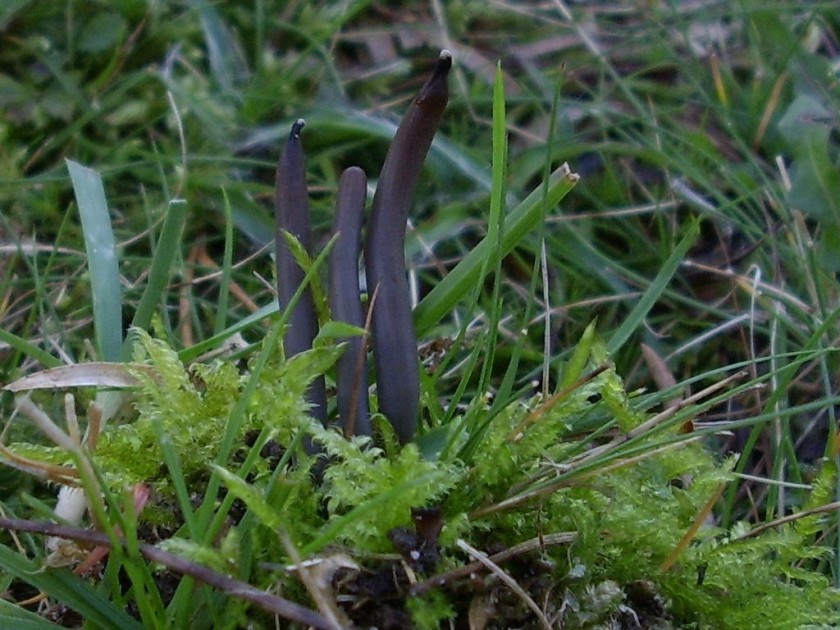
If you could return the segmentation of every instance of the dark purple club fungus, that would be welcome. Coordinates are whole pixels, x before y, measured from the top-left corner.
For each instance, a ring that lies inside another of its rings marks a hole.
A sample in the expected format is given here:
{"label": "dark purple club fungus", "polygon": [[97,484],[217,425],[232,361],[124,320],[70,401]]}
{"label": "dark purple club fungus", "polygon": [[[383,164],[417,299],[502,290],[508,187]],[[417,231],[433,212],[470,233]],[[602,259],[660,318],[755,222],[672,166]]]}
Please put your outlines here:
{"label": "dark purple club fungus", "polygon": [[[422,87],[399,126],[387,154],[373,200],[364,251],[368,290],[371,296],[369,318],[373,335],[372,348],[375,359],[379,408],[393,426],[400,443],[410,442],[416,432],[419,410],[419,372],[416,336],[405,269],[404,243],[411,198],[448,99],[447,77],[451,66],[451,53],[443,50],[431,77]],[[364,328],[365,316],[359,295],[358,269],[362,220],[366,196],[366,176],[359,167],[348,168],[342,175],[338,189],[333,232],[338,235],[330,260],[329,298],[334,319]],[[308,253],[312,247],[303,151],[300,139],[303,120],[295,122],[278,164],[276,196],[278,297],[281,308],[287,308],[305,276],[288,245],[283,232],[291,233]],[[367,395],[367,368],[364,338],[352,336],[337,366],[337,392],[339,416],[345,435],[371,435],[371,427]],[[284,343],[287,357],[310,349],[319,327],[311,293],[307,288],[291,313]],[[326,423],[327,409],[323,377],[312,384],[308,393],[314,416]]]}
{"label": "dark purple club fungus", "polygon": [[[293,235],[307,252],[311,252],[311,230],[304,156],[300,135],[305,123],[300,119],[292,125],[290,134],[280,158],[276,173],[275,203],[276,233],[275,243],[278,286],[278,299],[281,310],[287,308],[295,292],[302,283],[305,275],[288,245],[284,232]],[[310,349],[318,330],[317,317],[311,292],[308,287],[303,293],[290,315],[288,322],[289,327],[284,337],[284,348],[287,358]],[[306,397],[312,406],[311,415],[326,423],[327,409],[324,379],[319,377],[310,386]]]}
{"label": "dark purple club fungus", "polygon": [[451,54],[444,49],[440,55],[431,78],[424,84],[399,126],[385,159],[374,196],[365,245],[365,261],[368,290],[372,297],[372,329],[379,409],[391,423],[401,443],[409,442],[415,434],[419,411],[419,372],[416,335],[414,328],[408,283],[405,274],[405,235],[412,195],[422,170],[424,162],[448,100],[447,76],[451,67]]}
{"label": "dark purple club fungus", "polygon": [[[361,229],[366,197],[367,179],[363,169],[356,167],[349,167],[343,172],[338,185],[336,213],[333,224],[333,233],[338,235],[330,258],[329,279],[329,297],[333,319],[351,324],[361,328],[365,326],[365,316],[360,297],[359,272],[358,266],[361,249]],[[370,435],[371,431],[368,402],[368,390],[366,349],[363,337],[356,336],[345,339],[347,346],[337,365],[336,389],[340,423],[346,436],[357,435]]]}

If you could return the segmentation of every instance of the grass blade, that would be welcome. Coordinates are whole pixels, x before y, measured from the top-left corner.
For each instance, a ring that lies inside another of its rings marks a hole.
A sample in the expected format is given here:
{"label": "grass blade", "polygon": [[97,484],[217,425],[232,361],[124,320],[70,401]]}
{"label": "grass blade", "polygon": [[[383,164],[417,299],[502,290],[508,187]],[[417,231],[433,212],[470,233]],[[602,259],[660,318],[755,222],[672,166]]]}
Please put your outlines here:
{"label": "grass blade", "polygon": [[613,334],[608,343],[608,352],[613,357],[637,328],[642,325],[642,321],[664,291],[683,260],[688,250],[696,240],[699,234],[699,220],[695,220],[690,226],[686,234],[665,262],[656,277],[620,326]]}
{"label": "grass blade", "polygon": [[[504,77],[500,63],[497,64],[493,95],[492,152],[492,185],[486,240],[492,248],[490,254],[483,260],[479,276],[484,279],[492,269],[493,274],[492,307],[488,315],[489,319],[488,332],[484,350],[475,349],[484,354],[479,382],[479,391],[487,391],[490,385],[489,381],[492,371],[497,343],[498,327],[502,314],[503,302],[501,298],[502,262],[504,255],[502,250],[506,224],[505,207],[505,197],[508,141],[504,86]],[[474,425],[481,415],[478,407],[474,407],[475,411],[468,425]],[[476,283],[478,293],[482,283]]]}
{"label": "grass blade", "polygon": [[12,333],[0,328],[0,342],[5,343],[14,348],[19,352],[30,357],[40,362],[44,367],[49,368],[61,366],[62,362],[49,353],[26,340]]}
{"label": "grass blade", "polygon": [[[153,313],[169,279],[173,263],[180,251],[181,236],[185,222],[187,206],[183,200],[171,200],[169,206],[153,256],[146,287],[139,303],[132,322],[132,327],[147,329],[150,325]],[[126,352],[131,352],[128,344]]]}
{"label": "grass blade", "polygon": [[218,334],[208,338],[180,351],[178,354],[180,360],[186,363],[190,363],[202,354],[212,349],[221,345],[226,339],[256,323],[278,312],[279,306],[276,300],[273,301],[261,307],[255,312],[232,324],[222,332]]}
{"label": "grass blade", "polygon": [[66,605],[78,613],[95,627],[119,630],[142,630],[142,626],[93,587],[67,570],[43,569],[35,563],[20,555],[4,545],[0,545],[0,569],[30,584]]}
{"label": "grass blade", "polygon": [[212,74],[220,87],[225,94],[232,95],[236,93],[236,86],[244,81],[250,73],[236,45],[237,40],[223,20],[220,14],[213,5],[205,0],[192,0],[191,6],[198,13],[207,48]]}
{"label": "grass blade", "polygon": [[[419,337],[427,332],[449,313],[464,295],[471,295],[471,289],[483,280],[482,269],[485,260],[491,253],[495,245],[486,236],[469,254],[430,291],[414,310],[415,323]],[[527,234],[538,226],[543,217],[545,195],[542,185],[530,193],[507,217],[499,255],[503,257],[509,253]],[[564,164],[552,173],[548,186],[547,207],[550,208],[558,204],[575,185],[579,178]]]}
{"label": "grass blade", "polygon": [[5,30],[9,22],[31,2],[31,0],[8,0],[1,5],[0,6],[0,30]]}
{"label": "grass blade", "polygon": [[13,628],[16,630],[54,630],[62,627],[40,616],[3,599],[0,599],[0,627],[5,628]]}
{"label": "grass blade", "polygon": [[121,353],[122,331],[121,290],[117,256],[111,222],[102,181],[98,172],[73,161],[66,160],[81,218],[87,255],[87,262],[91,280],[94,326],[97,345],[102,359],[108,361],[119,361]]}
{"label": "grass blade", "polygon": [[232,208],[226,191],[223,187],[222,191],[224,200],[225,234],[223,262],[222,267],[222,275],[220,279],[218,304],[216,320],[214,324],[214,335],[221,333],[224,329],[226,325],[226,319],[232,272],[234,239],[233,228]]}

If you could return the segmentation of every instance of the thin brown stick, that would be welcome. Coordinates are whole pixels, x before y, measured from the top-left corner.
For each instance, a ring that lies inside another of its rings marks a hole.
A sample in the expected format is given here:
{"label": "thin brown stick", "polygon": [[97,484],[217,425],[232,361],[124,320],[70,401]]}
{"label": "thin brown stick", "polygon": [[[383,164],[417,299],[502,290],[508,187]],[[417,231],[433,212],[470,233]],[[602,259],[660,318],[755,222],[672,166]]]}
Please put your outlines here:
{"label": "thin brown stick", "polygon": [[[243,288],[233,280],[229,280],[229,291],[249,312],[254,313],[260,308]],[[209,254],[203,244],[198,253],[197,263],[212,269],[220,269],[219,265]],[[217,274],[211,274],[215,277],[221,277],[221,271]],[[197,283],[199,279],[194,279],[193,284]]]}
{"label": "thin brown stick", "polygon": [[[310,609],[253,587],[249,584],[229,577],[148,544],[140,543],[139,550],[149,561],[160,563],[175,572],[190,576],[229,595],[251,602],[268,612],[305,625],[324,630],[332,630],[333,626],[322,615]],[[22,531],[80,541],[99,546],[111,546],[111,541],[106,535],[100,532],[74,527],[61,526],[50,523],[20,519],[0,518],[0,529],[15,531]]]}
{"label": "thin brown stick", "polygon": [[660,566],[660,571],[666,572],[670,570],[694,538],[701,527],[706,521],[715,505],[719,499],[727,483],[720,483],[715,491],[697,515],[686,533],[668,557]]}
{"label": "thin brown stick", "polygon": [[541,419],[549,411],[562,400],[581,387],[594,379],[609,368],[609,364],[604,364],[578,379],[576,381],[550,397],[529,413],[510,434],[506,440],[510,442],[517,442],[523,438],[527,427]]}
{"label": "thin brown stick", "polygon": [[542,627],[547,630],[551,630],[552,626],[544,613],[529,594],[520,586],[516,580],[495,563],[484,553],[474,548],[464,541],[459,539],[455,544],[460,548],[471,556],[493,573],[509,588],[522,599],[538,618]]}
{"label": "thin brown stick", "polygon": [[[493,563],[500,564],[512,558],[531,552],[550,547],[573,542],[577,539],[577,532],[559,532],[534,538],[488,557]],[[483,569],[485,565],[478,561],[471,563],[450,571],[431,577],[412,586],[409,592],[413,596],[418,596],[430,590],[441,587],[456,580],[467,577]]]}
{"label": "thin brown stick", "polygon": [[781,517],[757,526],[745,533],[732,539],[733,543],[757,536],[765,531],[805,517],[817,514],[822,513],[840,510],[840,501],[834,502]]}
{"label": "thin brown stick", "polygon": [[186,347],[191,347],[194,343],[194,338],[191,319],[192,303],[190,294],[193,286],[196,262],[199,255],[199,250],[204,246],[201,244],[195,244],[190,250],[186,263],[184,274],[184,283],[179,287],[178,310],[179,327],[181,335],[181,343]]}
{"label": "thin brown stick", "polygon": [[297,574],[332,630],[342,630],[342,627],[350,625],[346,616],[338,607],[335,601],[320,587],[316,578],[304,562],[289,535],[284,529],[280,528],[278,536],[291,561],[298,567]]}

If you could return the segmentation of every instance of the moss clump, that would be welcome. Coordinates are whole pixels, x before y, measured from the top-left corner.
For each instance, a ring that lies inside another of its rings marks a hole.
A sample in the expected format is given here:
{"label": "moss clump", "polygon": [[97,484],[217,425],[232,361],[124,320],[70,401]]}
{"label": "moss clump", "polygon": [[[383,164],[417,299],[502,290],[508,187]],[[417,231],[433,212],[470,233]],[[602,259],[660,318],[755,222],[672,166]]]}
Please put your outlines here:
{"label": "moss clump", "polygon": [[[173,448],[190,491],[200,496],[213,470],[235,499],[213,503],[214,521],[227,520],[226,534],[215,540],[238,542],[225,553],[206,540],[174,540],[168,544],[192,557],[224,558],[226,571],[261,588],[276,588],[305,602],[307,598],[295,574],[283,568],[292,563],[289,546],[278,544],[278,533],[306,558],[341,567],[320,580],[326,594],[348,604],[346,612],[356,624],[374,623],[373,609],[428,629],[449,620],[486,617],[489,628],[533,625],[534,613],[496,574],[477,570],[413,596],[412,583],[471,563],[464,544],[490,553],[535,540],[531,551],[502,561],[502,568],[551,617],[567,628],[793,628],[832,623],[840,610],[840,598],[816,567],[830,551],[814,543],[823,526],[818,517],[746,538],[746,524],[724,531],[711,520],[699,528],[683,551],[675,552],[709,502],[729,479],[730,462],[719,462],[691,436],[679,433],[680,418],[643,431],[648,416],[636,409],[613,369],[604,366],[598,344],[592,345],[600,372],[555,401],[515,401],[482,423],[479,447],[444,459],[425,459],[414,443],[400,448],[385,435],[382,448],[365,436],[347,440],[335,429],[323,427],[308,415],[304,392],[312,378],[328,369],[341,350],[326,344],[287,361],[270,347],[242,373],[225,362],[185,368],[168,346],[139,332],[136,359],[152,367],[136,393],[134,422],[104,429],[94,460],[114,488],[140,482],[155,486],[157,503],[139,517],[159,519],[159,508],[172,501],[170,471],[162,464],[164,440]],[[412,507],[439,507],[442,527],[430,534],[412,530]],[[817,505],[829,500],[835,474],[826,466],[810,501]],[[219,447],[225,433],[233,432],[236,448],[221,462]],[[580,433],[581,419],[601,418],[597,434]],[[540,547],[540,539],[566,533],[559,544]],[[303,436],[319,447],[314,453],[303,450]],[[422,551],[427,561],[414,562]]]}

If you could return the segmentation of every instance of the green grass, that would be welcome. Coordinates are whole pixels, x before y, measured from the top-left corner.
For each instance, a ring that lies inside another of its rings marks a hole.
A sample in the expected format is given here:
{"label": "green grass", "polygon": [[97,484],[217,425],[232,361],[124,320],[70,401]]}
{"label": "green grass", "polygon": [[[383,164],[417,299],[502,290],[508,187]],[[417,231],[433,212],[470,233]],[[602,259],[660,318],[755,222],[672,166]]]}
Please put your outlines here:
{"label": "green grass", "polygon": [[[446,338],[448,350],[424,372],[422,451],[453,463],[478,457],[494,426],[537,392],[547,398],[585,376],[604,346],[638,413],[658,413],[666,401],[696,392],[742,370],[746,376],[636,440],[572,469],[571,478],[683,439],[666,432],[690,420],[716,456],[740,453],[714,514],[721,529],[765,522],[840,497],[836,424],[840,222],[837,131],[840,96],[834,77],[840,25],[833,2],[643,3],[487,3],[462,0],[385,7],[372,2],[124,3],[89,11],[78,5],[20,0],[0,10],[0,385],[46,367],[95,360],[128,360],[134,348],[128,325],[153,330],[188,363],[237,340],[231,360],[248,359],[250,383],[230,411],[217,464],[224,467],[250,417],[251,394],[266,367],[272,339],[280,334],[272,288],[272,187],[277,154],[291,120],[306,118],[305,146],[317,249],[326,248],[338,176],[351,163],[377,173],[397,120],[442,46],[453,50],[452,96],[416,197],[407,248],[420,293],[415,318],[421,345]],[[128,547],[108,565],[100,587],[81,581],[37,584],[76,609],[100,627],[118,626],[126,598],[119,575],[123,566],[139,589],[154,592],[154,578],[137,549]],[[223,473],[208,471],[207,497],[195,508],[182,454],[161,436],[163,460],[192,540],[208,543],[223,528],[234,497],[222,498]],[[236,614],[213,603],[212,592],[186,578],[169,606],[149,595],[136,613],[143,623],[184,625],[195,605],[205,624],[236,624]],[[53,503],[54,491],[15,471],[0,470],[0,507],[10,515],[31,515],[33,502]],[[616,411],[598,400],[565,427],[582,457],[616,431]],[[835,555],[800,561],[840,586],[840,541],[837,512],[829,512],[808,540]],[[340,538],[341,528],[378,504],[352,511],[300,544],[308,553]],[[106,406],[106,418],[116,414],[122,394],[75,390],[80,417],[93,400]],[[60,391],[33,391],[32,399],[54,419],[65,417]],[[542,472],[507,497],[562,486],[569,478]],[[643,342],[661,358],[677,385],[667,390],[641,353]],[[41,439],[34,427],[15,419],[3,443]],[[243,455],[256,469],[265,433]],[[114,515],[125,502],[118,494],[102,499]],[[0,397],[3,420],[13,417],[12,396]],[[90,593],[110,604],[77,608]],[[242,575],[258,574],[256,553]],[[9,555],[4,567],[25,567]]]}

